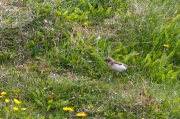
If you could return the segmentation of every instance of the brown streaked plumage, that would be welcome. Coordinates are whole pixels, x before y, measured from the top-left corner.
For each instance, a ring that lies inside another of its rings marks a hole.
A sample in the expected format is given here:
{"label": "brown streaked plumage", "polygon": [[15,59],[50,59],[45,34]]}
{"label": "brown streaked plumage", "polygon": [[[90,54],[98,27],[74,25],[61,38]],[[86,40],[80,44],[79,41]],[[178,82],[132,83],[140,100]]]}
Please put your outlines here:
{"label": "brown streaked plumage", "polygon": [[109,57],[104,60],[108,63],[108,65],[109,67],[116,72],[117,72],[117,74],[120,72],[122,72],[126,70],[128,66],[127,65],[120,62],[118,62],[113,59]]}

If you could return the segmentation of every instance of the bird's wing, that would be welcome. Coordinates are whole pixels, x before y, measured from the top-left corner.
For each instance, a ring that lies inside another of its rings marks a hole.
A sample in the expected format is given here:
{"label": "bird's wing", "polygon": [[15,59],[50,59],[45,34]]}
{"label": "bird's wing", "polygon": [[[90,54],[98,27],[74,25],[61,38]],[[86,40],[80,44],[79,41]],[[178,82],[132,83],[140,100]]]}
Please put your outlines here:
{"label": "bird's wing", "polygon": [[127,67],[129,66],[120,62],[114,61],[113,63],[120,65],[123,65]]}
{"label": "bird's wing", "polygon": [[120,65],[123,65],[123,63],[115,61],[113,63]]}

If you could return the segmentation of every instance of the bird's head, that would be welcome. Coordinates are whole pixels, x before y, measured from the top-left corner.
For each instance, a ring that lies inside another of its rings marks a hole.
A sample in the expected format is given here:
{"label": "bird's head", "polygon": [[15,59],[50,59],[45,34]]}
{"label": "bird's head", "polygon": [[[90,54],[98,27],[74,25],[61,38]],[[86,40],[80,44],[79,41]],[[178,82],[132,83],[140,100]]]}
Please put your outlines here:
{"label": "bird's head", "polygon": [[108,63],[115,61],[111,58],[109,57],[104,60],[105,61]]}

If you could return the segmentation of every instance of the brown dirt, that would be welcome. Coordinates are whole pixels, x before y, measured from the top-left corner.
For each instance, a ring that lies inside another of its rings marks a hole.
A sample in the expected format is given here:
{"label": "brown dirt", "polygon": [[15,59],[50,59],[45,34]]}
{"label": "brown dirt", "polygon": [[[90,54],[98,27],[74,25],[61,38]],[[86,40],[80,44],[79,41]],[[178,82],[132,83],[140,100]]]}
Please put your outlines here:
{"label": "brown dirt", "polygon": [[0,3],[0,11],[5,10],[8,4],[8,0],[1,0]]}

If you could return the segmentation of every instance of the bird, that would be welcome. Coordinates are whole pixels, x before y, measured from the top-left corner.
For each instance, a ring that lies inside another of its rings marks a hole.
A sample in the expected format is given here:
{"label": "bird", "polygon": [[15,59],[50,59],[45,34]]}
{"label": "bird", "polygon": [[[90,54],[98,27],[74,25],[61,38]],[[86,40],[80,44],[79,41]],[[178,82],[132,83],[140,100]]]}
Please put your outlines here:
{"label": "bird", "polygon": [[129,67],[127,65],[120,62],[115,61],[115,60],[110,57],[108,57],[103,61],[106,61],[111,70],[115,71],[117,76],[119,73],[119,72],[123,72]]}

